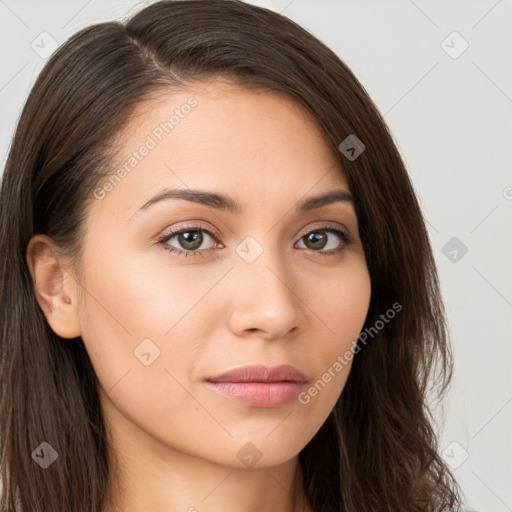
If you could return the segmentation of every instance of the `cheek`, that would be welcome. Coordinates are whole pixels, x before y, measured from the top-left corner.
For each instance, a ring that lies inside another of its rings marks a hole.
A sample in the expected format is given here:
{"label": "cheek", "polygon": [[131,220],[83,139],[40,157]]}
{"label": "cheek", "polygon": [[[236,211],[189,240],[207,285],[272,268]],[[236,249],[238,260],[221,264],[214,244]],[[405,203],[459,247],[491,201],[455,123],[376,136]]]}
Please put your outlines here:
{"label": "cheek", "polygon": [[131,256],[109,252],[90,259],[87,267],[93,270],[86,277],[86,302],[82,320],[83,339],[100,384],[109,397],[103,396],[107,414],[121,425],[138,425],[170,442],[169,432],[175,431],[185,433],[190,429],[189,419],[200,417],[202,409],[187,391],[190,386],[190,371],[194,366],[200,343],[204,338],[199,331],[205,328],[198,320],[198,316],[204,315],[200,300],[213,283],[197,283],[190,271],[181,272],[164,264],[148,264],[135,254]]}
{"label": "cheek", "polygon": [[87,306],[88,320],[107,328],[116,330],[124,337],[131,337],[132,341],[147,337],[161,338],[189,312],[215,282],[218,276],[207,272],[202,272],[202,278],[198,279],[197,271],[192,267],[172,265],[166,258],[165,250],[159,256],[157,247],[149,249],[158,256],[149,258],[141,252],[137,252],[128,247],[126,251],[122,250],[105,252],[91,255],[87,265],[90,270],[84,280],[87,293]]}
{"label": "cheek", "polygon": [[357,257],[351,257],[347,262],[346,266],[336,270],[329,269],[320,275],[313,276],[310,281],[304,284],[304,290],[308,290],[306,304],[310,304],[311,309],[316,315],[318,320],[323,326],[325,345],[323,353],[333,354],[331,349],[342,349],[348,343],[356,339],[363,326],[369,307],[371,295],[371,284],[368,270],[364,259]]}
{"label": "cheek", "polygon": [[[89,255],[86,267],[88,271],[84,277],[85,303],[81,310],[82,336],[102,386],[107,390],[114,385],[129,371],[133,375],[136,370],[147,369],[145,362],[151,362],[151,367],[163,370],[177,355],[184,362],[193,356],[194,346],[190,341],[201,338],[193,336],[196,323],[190,324],[187,315],[196,315],[201,312],[197,305],[201,298],[213,283],[198,282],[190,272],[166,266],[165,258],[159,259],[159,264],[149,263],[137,254],[123,251],[115,252],[113,247],[108,251]],[[187,328],[187,337],[184,336],[183,328]],[[168,343],[172,337],[173,344]],[[148,377],[147,371],[143,379]]]}
{"label": "cheek", "polygon": [[360,258],[354,260],[334,275],[331,271],[329,279],[316,277],[316,286],[312,283],[307,283],[305,288],[317,291],[309,294],[307,303],[318,318],[314,319],[317,325],[314,352],[306,352],[308,359],[315,362],[315,380],[306,392],[301,403],[308,404],[317,410],[321,409],[325,415],[334,406],[342,391],[351,369],[356,341],[363,327],[371,297],[371,285],[368,270],[364,261]]}

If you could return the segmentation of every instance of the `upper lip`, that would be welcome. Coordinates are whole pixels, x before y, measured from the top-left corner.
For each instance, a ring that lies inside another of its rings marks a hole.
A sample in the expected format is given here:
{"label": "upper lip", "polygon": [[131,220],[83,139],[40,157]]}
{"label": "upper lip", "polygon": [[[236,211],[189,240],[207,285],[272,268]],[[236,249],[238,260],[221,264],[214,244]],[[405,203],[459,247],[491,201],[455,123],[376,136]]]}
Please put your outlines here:
{"label": "upper lip", "polygon": [[282,381],[306,383],[307,381],[306,376],[296,368],[290,365],[282,365],[271,367],[263,365],[250,365],[231,370],[218,376],[206,378],[210,382],[284,382]]}

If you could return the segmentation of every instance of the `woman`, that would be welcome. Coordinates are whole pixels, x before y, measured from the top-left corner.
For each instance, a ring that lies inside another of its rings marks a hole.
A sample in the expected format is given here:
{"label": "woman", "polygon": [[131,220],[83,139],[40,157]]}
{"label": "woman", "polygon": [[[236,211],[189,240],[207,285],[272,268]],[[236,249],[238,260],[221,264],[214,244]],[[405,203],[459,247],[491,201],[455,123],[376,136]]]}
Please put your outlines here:
{"label": "woman", "polygon": [[440,396],[451,378],[451,355],[434,260],[418,203],[403,163],[380,114],[358,80],[331,50],[287,18],[265,9],[231,0],[159,1],[125,22],[102,23],[82,30],[59,48],[42,71],[25,105],[8,158],[1,191],[1,389],[2,511],[255,511],[437,511],[455,509],[460,503],[458,487],[439,454],[426,394],[433,382]]}

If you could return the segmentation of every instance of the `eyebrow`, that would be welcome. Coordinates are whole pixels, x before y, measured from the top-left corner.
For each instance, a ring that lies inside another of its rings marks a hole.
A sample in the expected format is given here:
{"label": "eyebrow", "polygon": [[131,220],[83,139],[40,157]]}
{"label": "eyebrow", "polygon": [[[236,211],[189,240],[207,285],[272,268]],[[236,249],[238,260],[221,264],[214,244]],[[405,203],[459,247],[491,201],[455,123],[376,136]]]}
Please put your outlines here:
{"label": "eyebrow", "polygon": [[[148,208],[152,205],[163,200],[180,199],[208,206],[220,210],[231,212],[229,213],[239,214],[243,213],[243,208],[238,202],[229,196],[202,190],[186,189],[165,189],[154,196],[150,199],[139,209],[137,213]],[[345,202],[353,204],[356,202],[353,197],[348,191],[341,189],[335,189],[326,193],[308,198],[299,202],[295,208],[295,213],[305,213],[336,202]]]}

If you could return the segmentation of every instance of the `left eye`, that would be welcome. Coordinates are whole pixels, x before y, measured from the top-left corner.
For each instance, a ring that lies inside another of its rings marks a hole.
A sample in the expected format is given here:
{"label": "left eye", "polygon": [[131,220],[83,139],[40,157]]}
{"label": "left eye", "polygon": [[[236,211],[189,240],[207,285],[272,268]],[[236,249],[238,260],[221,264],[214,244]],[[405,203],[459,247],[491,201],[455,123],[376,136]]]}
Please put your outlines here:
{"label": "left eye", "polygon": [[334,252],[342,250],[344,246],[340,249],[339,247],[339,243],[334,242],[334,245],[330,247],[327,247],[329,238],[328,235],[336,235],[336,237],[341,238],[345,244],[349,243],[348,235],[342,231],[337,229],[329,228],[322,229],[318,229],[310,232],[302,237],[299,241],[306,240],[308,244],[311,244],[311,246],[305,248],[315,249],[326,249],[330,252]]}

